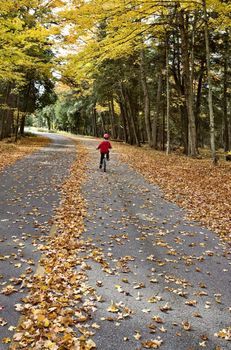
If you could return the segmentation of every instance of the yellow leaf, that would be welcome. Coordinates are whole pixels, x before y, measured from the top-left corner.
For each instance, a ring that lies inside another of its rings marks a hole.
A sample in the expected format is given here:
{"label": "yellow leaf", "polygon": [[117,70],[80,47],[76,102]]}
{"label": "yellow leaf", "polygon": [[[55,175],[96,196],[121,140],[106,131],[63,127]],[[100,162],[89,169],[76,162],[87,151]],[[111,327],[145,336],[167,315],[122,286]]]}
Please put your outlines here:
{"label": "yellow leaf", "polygon": [[48,319],[45,319],[44,322],[44,326],[47,327],[49,326],[50,322]]}
{"label": "yellow leaf", "polygon": [[58,350],[58,346],[53,342],[49,340],[47,340],[44,344],[44,345],[46,348],[47,349],[54,350]]}
{"label": "yellow leaf", "polygon": [[134,336],[135,339],[138,340],[141,338],[141,335],[137,330],[136,333]]}
{"label": "yellow leaf", "polygon": [[3,338],[2,341],[2,343],[6,344],[11,343],[11,339],[9,338]]}
{"label": "yellow leaf", "polygon": [[90,339],[86,341],[86,348],[84,349],[89,350],[90,350],[94,348],[96,348],[96,346],[95,342],[91,339]]}
{"label": "yellow leaf", "polygon": [[228,328],[225,328],[216,333],[215,334],[216,337],[218,337],[222,338],[226,340],[231,340],[231,327],[226,327]]}
{"label": "yellow leaf", "polygon": [[191,330],[191,326],[189,322],[187,321],[183,321],[182,323],[183,329],[187,331]]}
{"label": "yellow leaf", "polygon": [[161,345],[164,342],[161,340],[153,339],[155,340],[150,340],[143,342],[142,343],[143,347],[149,349],[158,349]]}
{"label": "yellow leaf", "polygon": [[116,305],[115,302],[114,304],[112,300],[111,304],[107,309],[107,311],[114,313],[116,313],[120,310],[119,309]]}

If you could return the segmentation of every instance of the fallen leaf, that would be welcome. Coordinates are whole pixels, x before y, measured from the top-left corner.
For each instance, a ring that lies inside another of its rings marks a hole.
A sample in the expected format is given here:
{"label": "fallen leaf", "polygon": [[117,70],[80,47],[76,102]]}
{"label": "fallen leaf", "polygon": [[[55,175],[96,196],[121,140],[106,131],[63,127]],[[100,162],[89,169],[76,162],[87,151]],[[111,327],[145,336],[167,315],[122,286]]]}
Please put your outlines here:
{"label": "fallen leaf", "polygon": [[191,330],[191,326],[189,322],[187,321],[182,321],[182,325],[184,330],[188,331]]}
{"label": "fallen leaf", "polygon": [[119,309],[116,304],[112,301],[111,300],[111,304],[107,309],[107,311],[114,313],[120,312],[119,311]]}
{"label": "fallen leaf", "polygon": [[154,339],[155,340],[150,340],[142,342],[142,346],[145,348],[150,349],[158,349],[161,345],[163,342],[162,340]]}

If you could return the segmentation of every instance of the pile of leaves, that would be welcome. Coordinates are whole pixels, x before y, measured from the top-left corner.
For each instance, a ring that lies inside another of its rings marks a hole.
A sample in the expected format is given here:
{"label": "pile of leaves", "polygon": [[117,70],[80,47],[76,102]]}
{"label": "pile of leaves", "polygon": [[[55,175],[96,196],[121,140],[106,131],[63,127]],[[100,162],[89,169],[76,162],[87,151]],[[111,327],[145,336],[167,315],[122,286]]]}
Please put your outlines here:
{"label": "pile of leaves", "polygon": [[231,167],[229,163],[222,162],[217,166],[213,166],[210,159],[194,159],[181,155],[171,154],[167,156],[162,152],[156,151],[146,148],[137,148],[126,145],[115,145],[123,160],[130,164],[133,168],[141,173],[148,181],[161,187],[167,199],[173,201],[182,207],[187,209],[190,218],[199,222],[210,229],[220,234],[225,240],[230,241],[231,194]]}
{"label": "pile of leaves", "polygon": [[38,273],[33,276],[31,281],[27,286],[29,290],[28,296],[23,300],[24,304],[21,309],[22,314],[24,315],[13,338],[14,342],[11,346],[11,349],[49,350],[62,350],[66,349],[71,350],[89,350],[95,348],[95,343],[90,338],[94,333],[94,329],[85,323],[91,319],[91,315],[95,308],[95,303],[96,297],[94,289],[87,284],[87,277],[86,273],[88,266],[85,260],[84,252],[88,249],[88,244],[81,239],[81,235],[84,229],[84,224],[83,219],[85,215],[85,207],[83,198],[80,192],[80,187],[84,179],[85,168],[87,153],[81,146],[78,146],[78,157],[72,167],[70,176],[64,184],[62,188],[62,203],[57,212],[56,219],[56,235],[50,236],[45,245],[41,245],[40,249],[43,253],[40,262],[42,269],[42,273]]}
{"label": "pile of leaves", "polygon": [[16,143],[11,143],[8,141],[0,141],[0,170],[1,170],[5,167],[13,163],[17,160],[24,157],[24,156],[32,153],[40,148],[45,146],[50,142],[48,138],[43,137],[39,136],[29,136],[21,139]]}

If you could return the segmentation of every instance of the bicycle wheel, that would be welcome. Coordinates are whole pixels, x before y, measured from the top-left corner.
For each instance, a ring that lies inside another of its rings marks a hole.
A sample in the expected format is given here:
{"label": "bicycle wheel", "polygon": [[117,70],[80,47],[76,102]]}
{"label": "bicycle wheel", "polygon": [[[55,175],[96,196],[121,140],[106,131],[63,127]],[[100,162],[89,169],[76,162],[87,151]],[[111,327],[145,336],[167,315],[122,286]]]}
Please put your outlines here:
{"label": "bicycle wheel", "polygon": [[103,162],[103,171],[106,172],[106,158],[104,155]]}

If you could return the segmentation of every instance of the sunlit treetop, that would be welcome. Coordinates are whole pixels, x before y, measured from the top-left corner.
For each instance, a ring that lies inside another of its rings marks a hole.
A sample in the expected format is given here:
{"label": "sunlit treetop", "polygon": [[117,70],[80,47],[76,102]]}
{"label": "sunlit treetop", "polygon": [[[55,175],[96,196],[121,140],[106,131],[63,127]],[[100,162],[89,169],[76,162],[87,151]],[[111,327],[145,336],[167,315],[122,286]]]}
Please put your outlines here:
{"label": "sunlit treetop", "polygon": [[[186,0],[162,0],[158,1],[142,0],[120,0],[114,1],[92,0],[68,0],[67,5],[60,13],[66,23],[70,25],[68,33],[65,37],[64,41],[64,45],[72,45],[75,52],[68,56],[66,73],[77,77],[87,75],[89,71],[89,64],[95,71],[100,63],[106,59],[116,59],[122,57],[128,57],[145,45],[149,43],[149,39],[160,38],[165,35],[165,32],[174,25],[174,19],[177,12],[182,11],[193,14],[196,11],[200,11],[203,19],[203,0],[196,0],[192,1]],[[231,4],[218,0],[207,0],[206,3],[208,14],[216,13],[216,16],[209,16],[209,25],[217,30],[223,30],[231,25],[231,20],[229,15],[231,10]]]}
{"label": "sunlit treetop", "polygon": [[54,9],[57,9],[57,6],[63,6],[63,1],[23,0],[18,1],[10,0],[9,1],[0,3],[0,78],[1,80],[22,82],[28,69],[36,69],[46,74],[50,74],[51,69],[50,65],[44,58],[42,54],[51,50],[52,38],[59,33],[58,25],[54,25],[56,18]]}

